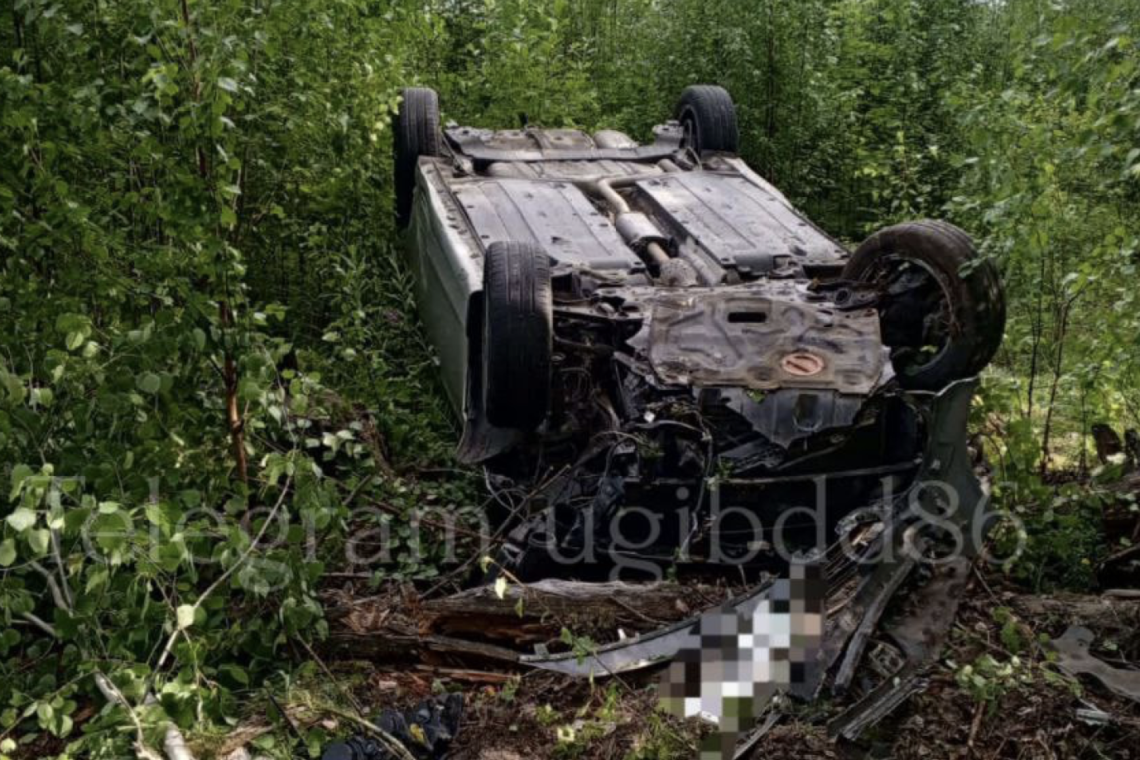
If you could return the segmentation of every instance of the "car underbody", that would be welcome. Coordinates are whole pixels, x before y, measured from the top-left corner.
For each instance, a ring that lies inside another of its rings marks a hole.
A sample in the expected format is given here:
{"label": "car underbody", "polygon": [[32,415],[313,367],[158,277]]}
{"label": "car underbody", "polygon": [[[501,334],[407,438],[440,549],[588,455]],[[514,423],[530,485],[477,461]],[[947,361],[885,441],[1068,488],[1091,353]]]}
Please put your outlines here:
{"label": "car underbody", "polygon": [[[424,319],[440,354],[449,395],[466,420],[460,459],[487,464],[492,488],[532,492],[527,511],[542,513],[517,545],[512,567],[522,577],[556,571],[550,562],[522,558],[541,543],[556,542],[563,554],[619,557],[630,553],[662,563],[675,560],[678,550],[702,560],[718,557],[767,564],[774,559],[754,529],[770,535],[779,522],[782,539],[798,546],[817,540],[812,520],[779,519],[795,507],[820,507],[829,536],[845,514],[908,488],[921,466],[928,402],[896,382],[892,350],[882,341],[880,284],[842,279],[849,252],[801,216],[779,192],[734,156],[698,156],[683,146],[683,128],[665,124],[648,147],[611,132],[593,136],[573,130],[486,131],[454,126],[445,131],[451,154],[420,161],[411,246]],[[481,265],[488,248],[505,241],[528,243],[549,256],[552,333],[549,388],[541,422],[531,431],[489,422],[478,367],[483,359]],[[713,500],[730,515],[714,522]]]}

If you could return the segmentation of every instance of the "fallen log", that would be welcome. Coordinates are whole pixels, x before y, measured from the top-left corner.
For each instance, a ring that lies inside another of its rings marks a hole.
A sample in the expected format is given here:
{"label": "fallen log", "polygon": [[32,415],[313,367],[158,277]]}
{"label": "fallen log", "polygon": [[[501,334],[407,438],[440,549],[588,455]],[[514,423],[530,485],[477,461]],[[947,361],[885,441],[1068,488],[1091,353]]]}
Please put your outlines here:
{"label": "fallen log", "polygon": [[1058,633],[1070,626],[1080,626],[1094,631],[1098,640],[1112,639],[1119,648],[1121,655],[1127,658],[1140,656],[1140,599],[1110,595],[1097,596],[1063,593],[1049,596],[1031,595],[1014,596],[1010,606],[1024,617],[1038,620],[1047,619],[1055,622]]}
{"label": "fallen log", "polygon": [[499,593],[492,587],[477,587],[451,596],[425,601],[402,595],[381,596],[338,605],[328,616],[333,629],[324,649],[334,658],[406,663],[413,660],[439,666],[511,668],[518,665],[519,654],[532,653],[535,645],[557,642],[564,627],[602,642],[617,640],[619,628],[628,633],[651,631],[684,619],[725,599],[722,588],[661,582],[641,584],[621,583],[592,583],[557,580],[546,580],[529,585],[510,584]]}
{"label": "fallen log", "polygon": [[524,644],[544,641],[557,636],[564,626],[579,631],[608,632],[612,635],[619,627],[630,632],[653,630],[685,618],[699,610],[723,600],[723,592],[708,586],[687,586],[666,582],[634,584],[620,582],[590,583],[556,580],[546,580],[526,585],[508,584],[501,598],[493,587],[478,587],[444,598],[424,602],[421,608],[422,630],[443,635],[456,636],[474,635],[495,640]]}
{"label": "fallen log", "polygon": [[546,579],[530,585],[508,584],[501,597],[492,586],[477,587],[446,597],[423,601],[410,594],[390,594],[348,601],[331,600],[325,615],[335,629],[357,634],[415,632],[422,635],[473,636],[481,640],[530,644],[557,638],[563,626],[615,636],[618,627],[632,633],[656,629],[725,600],[725,592],[717,587],[663,582],[636,584],[618,582],[593,583]]}
{"label": "fallen log", "polygon": [[332,633],[324,648],[332,657],[340,659],[353,659],[400,663],[405,665],[411,661],[447,666],[456,665],[466,666],[475,663],[497,667],[512,667],[518,665],[519,652],[492,644],[441,636],[422,636],[385,630],[364,634],[342,630]]}
{"label": "fallen log", "polygon": [[1020,595],[1013,597],[1012,603],[1015,609],[1028,613],[1033,616],[1044,616],[1058,618],[1069,624],[1078,624],[1098,630],[1102,629],[1115,631],[1135,629],[1140,623],[1140,600],[1106,596],[1061,593],[1052,595]]}

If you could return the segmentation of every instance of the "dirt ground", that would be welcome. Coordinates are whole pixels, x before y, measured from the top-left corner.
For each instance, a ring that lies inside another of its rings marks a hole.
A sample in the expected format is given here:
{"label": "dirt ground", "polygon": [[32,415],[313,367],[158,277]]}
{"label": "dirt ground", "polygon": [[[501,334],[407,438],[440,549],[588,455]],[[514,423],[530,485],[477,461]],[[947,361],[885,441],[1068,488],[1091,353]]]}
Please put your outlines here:
{"label": "dirt ground", "polygon": [[[1098,634],[1096,653],[1112,663],[1135,662],[1140,649],[1140,599],[1103,603],[1091,597],[1030,597],[1002,585],[1000,578],[975,577],[940,661],[927,676],[927,686],[857,742],[832,741],[824,724],[840,707],[825,703],[802,707],[802,714],[780,721],[747,756],[752,758],[810,760],[817,758],[977,758],[1017,760],[1066,758],[1140,758],[1140,705],[1112,695],[1100,683],[1077,681],[1059,672],[1049,641],[1074,623],[1088,626]],[[590,683],[547,673],[518,674],[437,669],[421,665],[403,669],[376,669],[358,690],[358,697],[370,707],[412,702],[442,689],[463,691],[468,702],[458,738],[448,757],[454,760],[511,760],[529,758],[581,758],[647,760],[694,757],[701,732],[711,730],[694,720],[682,722],[656,710],[655,678],[651,675]]]}

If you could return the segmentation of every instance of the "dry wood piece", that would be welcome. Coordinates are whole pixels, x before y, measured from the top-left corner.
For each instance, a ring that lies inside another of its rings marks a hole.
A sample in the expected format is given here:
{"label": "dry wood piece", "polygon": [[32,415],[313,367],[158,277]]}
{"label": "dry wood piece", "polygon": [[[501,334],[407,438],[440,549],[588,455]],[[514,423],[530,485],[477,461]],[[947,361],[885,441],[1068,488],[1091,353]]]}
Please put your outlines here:
{"label": "dry wood piece", "polygon": [[420,666],[416,669],[430,673],[433,677],[446,678],[456,681],[479,684],[501,685],[509,682],[518,676],[508,673],[472,670],[457,668]]}
{"label": "dry wood piece", "polygon": [[1095,631],[1099,639],[1112,639],[1119,648],[1120,655],[1126,658],[1140,657],[1140,599],[1106,595],[1096,596],[1069,594],[1058,594],[1047,596],[1026,595],[1013,597],[1011,605],[1019,614],[1029,618],[1048,618],[1057,622],[1059,630],[1065,630],[1060,626],[1081,626]]}
{"label": "dry wood piece", "polygon": [[1049,596],[1023,595],[1014,597],[1011,604],[1014,608],[1031,616],[1043,616],[1054,617],[1067,623],[1084,625],[1101,633],[1110,632],[1130,633],[1140,628],[1140,600],[1119,598],[1114,596],[1094,596],[1063,593]]}
{"label": "dry wood piece", "polygon": [[616,640],[618,628],[631,633],[658,629],[724,600],[723,589],[666,582],[639,584],[546,580],[530,585],[508,584],[501,598],[493,587],[480,587],[435,600],[422,601],[409,594],[390,594],[330,607],[328,617],[334,629],[326,648],[334,657],[397,662],[416,660],[434,665],[463,667],[490,666],[497,668],[517,666],[519,653],[532,651],[535,644],[557,640],[564,626],[579,632],[594,631]]}
{"label": "dry wood piece", "polygon": [[1109,598],[1127,600],[1140,600],[1140,589],[1111,589],[1104,592],[1103,596]]}
{"label": "dry wood piece", "polygon": [[545,580],[537,583],[525,585],[509,584],[501,599],[492,587],[478,587],[447,597],[426,602],[422,606],[423,628],[434,633],[459,636],[472,635],[521,644],[542,641],[557,635],[563,625],[573,624],[579,628],[638,631],[652,630],[684,618],[723,599],[722,594],[712,587],[688,586],[665,582],[636,584],[618,582],[591,583],[556,580]]}

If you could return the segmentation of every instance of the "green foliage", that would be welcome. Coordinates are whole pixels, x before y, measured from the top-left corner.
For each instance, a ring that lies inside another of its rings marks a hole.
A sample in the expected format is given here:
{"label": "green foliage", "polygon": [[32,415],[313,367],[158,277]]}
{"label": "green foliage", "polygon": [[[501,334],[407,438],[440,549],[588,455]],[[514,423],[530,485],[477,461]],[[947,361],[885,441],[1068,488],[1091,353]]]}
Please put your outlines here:
{"label": "green foliage", "polygon": [[685,735],[663,715],[657,711],[646,716],[644,731],[636,738],[633,748],[625,755],[625,760],[679,760],[691,756],[693,748]]}
{"label": "green foliage", "polygon": [[1010,558],[1003,566],[1007,570],[1036,591],[1049,591],[1061,588],[1080,590],[1091,588],[1095,584],[1094,562],[1106,552],[1101,525],[1103,508],[1113,500],[1112,495],[1103,495],[1082,485],[1070,484],[1056,488],[1043,485],[1034,479],[1026,479],[1015,491],[1016,496],[1003,494],[1010,513],[1019,519],[1015,530],[1012,523],[1002,525],[995,533],[997,557]]}
{"label": "green foliage", "polygon": [[560,634],[560,641],[569,647],[580,664],[597,652],[598,646],[590,637],[577,635],[568,628],[563,627]]}
{"label": "green foliage", "polygon": [[[18,0],[0,33],[0,317],[0,470],[10,482],[0,536],[0,612],[5,630],[0,668],[0,738],[42,731],[77,742],[71,751],[112,758],[128,755],[127,712],[106,704],[93,676],[105,674],[150,729],[170,719],[187,728],[236,716],[237,696],[277,665],[290,637],[320,637],[326,629],[315,593],[325,562],[350,516],[339,477],[373,477],[370,452],[321,375],[332,366],[317,336],[363,324],[385,308],[411,314],[390,297],[360,304],[383,287],[380,254],[391,249],[376,232],[387,230],[388,121],[425,21],[412,5],[382,12],[372,3],[59,3]],[[446,423],[432,389],[409,384],[384,400],[402,412],[385,416],[387,434],[407,459],[439,457]],[[419,345],[369,346],[369,371],[396,387],[404,377],[425,378],[429,362]],[[390,327],[346,335],[356,348],[411,329],[380,320]],[[101,707],[79,730],[73,719],[78,703]],[[327,376],[360,378],[352,392],[367,384],[365,371],[351,366]],[[399,352],[414,352],[415,363],[400,362]],[[311,297],[333,289],[337,299]]]}
{"label": "green foliage", "polygon": [[[478,481],[469,474],[416,479],[417,470],[449,471],[454,430],[414,309],[391,220],[390,122],[402,86],[421,83],[440,89],[445,118],[493,127],[532,123],[622,128],[645,140],[687,83],[723,83],[738,99],[745,157],[834,233],[850,240],[906,216],[947,216],[971,230],[1006,274],[1011,314],[1005,348],[978,404],[975,420],[994,463],[998,505],[1023,521],[1026,534],[1000,533],[998,542],[1026,544],[1010,571],[1038,586],[1086,584],[1099,551],[1100,497],[1081,487],[1045,485],[1041,468],[1090,468],[1087,432],[1093,422],[1140,426],[1140,316],[1134,284],[1140,253],[1139,42],[1134,36],[1140,8],[1124,0],[973,2],[969,0],[616,0],[323,0],[13,1],[0,22],[0,470],[7,497],[0,513],[0,755],[42,731],[72,743],[71,756],[123,757],[133,739],[133,718],[96,688],[103,673],[133,707],[152,745],[167,720],[201,728],[236,718],[239,703],[279,667],[290,640],[323,635],[317,587],[332,562],[343,564],[347,527],[390,528],[392,557],[373,569],[376,577],[431,578],[448,560],[431,541],[417,541],[407,518],[417,508],[473,505]],[[581,655],[595,645],[569,634],[566,643]],[[639,756],[674,756],[668,740]]]}
{"label": "green foliage", "polygon": [[1033,682],[1033,669],[1031,665],[1022,661],[1018,656],[1014,655],[1007,660],[1000,660],[989,654],[984,654],[973,663],[962,666],[955,674],[959,686],[978,702],[985,704],[991,711],[995,710],[1002,697],[1009,692]]}

